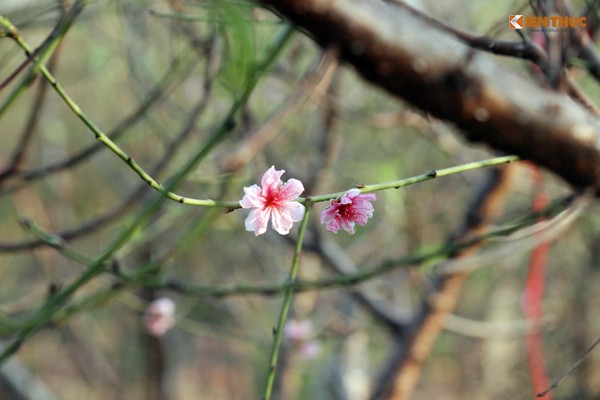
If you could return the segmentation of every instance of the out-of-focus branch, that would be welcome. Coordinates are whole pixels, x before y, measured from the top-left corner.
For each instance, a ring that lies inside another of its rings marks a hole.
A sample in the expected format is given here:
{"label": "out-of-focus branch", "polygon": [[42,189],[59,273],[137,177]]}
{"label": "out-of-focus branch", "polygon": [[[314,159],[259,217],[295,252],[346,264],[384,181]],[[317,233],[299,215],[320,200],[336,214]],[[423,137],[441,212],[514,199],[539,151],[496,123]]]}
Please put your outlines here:
{"label": "out-of-focus branch", "polygon": [[408,11],[385,3],[360,0],[263,0],[262,2],[299,25],[324,47],[337,47],[342,59],[352,64],[362,76],[393,94],[436,116],[453,122],[464,131],[465,136],[472,141],[483,142],[499,150],[517,154],[553,171],[576,187],[592,186],[597,192],[600,187],[600,119],[564,95],[541,88],[529,80],[510,71],[489,55],[478,52],[435,26],[416,18]]}
{"label": "out-of-focus branch", "polygon": [[[502,40],[489,36],[479,35],[459,29],[436,19],[412,7],[401,0],[388,0],[392,3],[405,9],[416,17],[455,37],[471,48],[486,52],[528,60],[538,65],[549,79],[555,75],[563,80],[566,93],[596,115],[600,117],[600,111],[579,86],[575,80],[562,69],[560,64],[555,68],[549,61],[549,57],[546,50],[531,40],[526,40],[524,36],[522,41],[514,41]],[[600,69],[597,64],[588,61],[588,71],[600,82]],[[573,29],[568,32],[576,36],[583,35],[587,36],[586,32]],[[574,15],[573,12],[567,12],[563,15]],[[587,55],[583,55],[583,48],[581,55],[588,59]]]}
{"label": "out-of-focus branch", "polygon": [[[124,201],[116,207],[97,217],[83,223],[74,228],[63,231],[55,235],[63,240],[70,240],[78,238],[94,232],[103,227],[125,213],[137,202],[134,202],[148,192],[148,184],[142,183],[126,197]],[[161,174],[168,165],[174,155],[178,152],[195,128],[197,120],[206,108],[212,92],[209,85],[207,85],[204,92],[205,94],[192,109],[181,130],[175,139],[170,143],[161,159],[153,168],[151,172],[152,176],[157,176]],[[39,240],[30,240],[14,243],[0,242],[0,252],[13,252],[27,250],[35,248],[45,244],[43,241]]]}
{"label": "out-of-focus branch", "polygon": [[[368,291],[357,287],[350,287],[350,291],[353,297],[375,317],[381,322],[385,324],[391,331],[397,334],[402,332],[406,327],[404,321],[394,315],[385,303],[379,303],[370,295]],[[332,240],[324,238],[320,238],[317,242],[316,247],[318,253],[337,273],[342,275],[355,274],[358,272],[357,266],[336,242]]]}
{"label": "out-of-focus branch", "polygon": [[[168,71],[164,75],[157,85],[150,90],[144,100],[135,111],[125,118],[111,131],[107,134],[110,139],[114,141],[119,139],[130,130],[133,126],[141,121],[148,111],[165,97],[167,91],[171,90],[187,77],[191,69],[195,64],[192,59],[185,58],[175,65]],[[72,155],[67,158],[34,170],[19,172],[16,176],[19,180],[7,187],[0,190],[0,195],[5,194],[9,194],[22,188],[34,181],[45,178],[49,175],[67,170],[78,165],[87,160],[105,148],[102,143],[97,142]],[[208,48],[202,51],[207,54]]]}
{"label": "out-of-focus branch", "polygon": [[[407,329],[406,334],[398,336],[398,346],[384,370],[372,398],[379,399],[400,400],[409,398],[420,377],[423,364],[429,356],[433,345],[444,324],[447,317],[455,308],[465,283],[469,275],[469,271],[459,271],[453,273],[440,275],[433,283],[433,292],[423,300],[420,310]],[[509,187],[509,180],[513,166],[507,165],[491,172],[489,178],[478,192],[462,226],[455,232],[453,240],[465,240],[482,232],[493,218],[500,212]],[[465,257],[475,252],[481,247],[478,243],[457,251],[451,258]]]}
{"label": "out-of-focus branch", "polygon": [[[19,139],[18,143],[11,156],[8,164],[0,174],[0,187],[3,180],[19,171],[25,158],[26,152],[36,130],[44,104],[49,85],[44,81],[40,81],[37,89],[34,102],[31,109],[28,121]],[[58,48],[50,59],[48,65],[49,70],[54,70],[57,60],[57,58],[60,53]],[[61,46],[63,42],[61,41],[57,46]]]}
{"label": "out-of-focus branch", "polygon": [[543,64],[548,61],[548,57],[545,51],[533,41],[516,41],[502,40],[487,36],[479,35],[459,29],[436,19],[412,7],[402,0],[387,0],[391,3],[398,7],[402,8],[414,16],[434,26],[442,31],[450,34],[472,48],[501,55],[516,57],[529,60],[537,64]]}
{"label": "out-of-focus branch", "polygon": [[281,111],[259,129],[243,140],[220,162],[220,169],[230,172],[236,171],[253,159],[269,143],[279,134],[292,115],[296,114],[306,103],[315,92],[330,84],[338,65],[336,56],[334,52],[324,52],[314,70],[307,76],[290,97]]}
{"label": "out-of-focus branch", "polygon": [[37,399],[42,400],[56,400],[55,396],[42,379],[28,370],[18,359],[14,358],[5,363],[0,369],[0,395],[15,400]]}

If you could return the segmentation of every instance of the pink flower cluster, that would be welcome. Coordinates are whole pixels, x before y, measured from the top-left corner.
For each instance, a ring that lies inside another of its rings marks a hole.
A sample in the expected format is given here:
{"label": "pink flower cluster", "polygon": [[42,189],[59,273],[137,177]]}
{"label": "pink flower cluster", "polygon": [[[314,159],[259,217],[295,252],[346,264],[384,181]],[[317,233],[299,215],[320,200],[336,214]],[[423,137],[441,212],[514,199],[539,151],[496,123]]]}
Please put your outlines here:
{"label": "pink flower cluster", "polygon": [[376,194],[361,194],[359,189],[351,189],[339,198],[330,201],[330,205],[322,212],[321,219],[321,224],[327,223],[326,228],[331,232],[336,233],[342,228],[350,234],[355,234],[355,224],[357,223],[362,226],[366,225],[368,218],[372,217],[374,210],[371,202],[376,200]]}
{"label": "pink flower cluster", "polygon": [[[283,235],[288,234],[294,222],[302,220],[305,210],[304,206],[297,201],[298,197],[304,190],[303,184],[298,180],[292,178],[284,184],[281,180],[284,170],[276,170],[272,165],[262,177],[261,186],[255,184],[250,187],[244,187],[245,195],[239,203],[244,208],[252,209],[245,221],[246,230],[255,232],[255,236],[265,233],[269,222],[274,230]],[[366,225],[368,218],[372,217],[374,210],[371,202],[376,200],[376,194],[363,194],[357,189],[351,189],[338,198],[331,200],[329,205],[321,214],[321,224],[326,224],[328,230],[336,234],[342,228],[350,234],[355,234],[355,224]]]}

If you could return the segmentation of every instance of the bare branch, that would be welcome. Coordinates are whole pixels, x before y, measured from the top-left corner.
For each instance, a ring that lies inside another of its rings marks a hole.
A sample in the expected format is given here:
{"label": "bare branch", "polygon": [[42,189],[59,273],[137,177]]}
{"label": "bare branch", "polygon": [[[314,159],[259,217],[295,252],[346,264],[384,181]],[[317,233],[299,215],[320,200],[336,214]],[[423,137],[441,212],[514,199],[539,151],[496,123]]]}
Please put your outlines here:
{"label": "bare branch", "polygon": [[[371,399],[392,399],[397,400],[409,398],[421,374],[423,364],[430,354],[433,345],[444,324],[446,318],[455,308],[470,272],[459,271],[454,273],[441,275],[436,279],[432,293],[423,300],[420,311],[415,317],[404,335],[399,337],[399,344],[384,370],[374,393]],[[508,191],[510,177],[514,167],[510,165],[491,171],[489,178],[476,194],[474,201],[467,214],[463,225],[455,233],[456,240],[464,240],[481,232],[490,221],[498,215]],[[457,251],[453,258],[465,257],[475,252],[480,248],[479,243]]]}

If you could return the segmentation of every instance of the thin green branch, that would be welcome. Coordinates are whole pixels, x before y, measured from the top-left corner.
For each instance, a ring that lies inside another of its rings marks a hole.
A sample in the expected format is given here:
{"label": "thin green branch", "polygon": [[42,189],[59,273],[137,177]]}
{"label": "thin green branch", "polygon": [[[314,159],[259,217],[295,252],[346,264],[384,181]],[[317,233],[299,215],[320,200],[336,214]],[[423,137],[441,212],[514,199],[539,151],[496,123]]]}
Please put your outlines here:
{"label": "thin green branch", "polygon": [[[514,162],[519,160],[518,156],[511,155],[493,158],[464,164],[452,167],[436,170],[432,170],[424,174],[394,181],[368,185],[358,184],[357,187],[362,193],[366,193],[389,189],[397,189],[436,178],[465,172]],[[346,191],[336,193],[314,196],[300,200],[300,202],[309,201],[313,203],[327,201],[342,196]]]}
{"label": "thin green branch", "polygon": [[[294,290],[294,286],[289,286],[284,293],[284,297],[277,325],[274,329],[274,338],[272,346],[267,379],[263,400],[271,400],[273,385],[275,380],[277,363],[285,325],[293,297]],[[299,267],[301,253],[303,248],[303,242],[311,210],[311,204],[306,204],[306,210],[300,227],[294,256],[288,281],[289,285],[295,284]]]}
{"label": "thin green branch", "polygon": [[[98,141],[102,143],[122,160],[143,180],[166,197],[183,204],[202,206],[230,208],[235,208],[239,207],[238,202],[225,202],[206,199],[197,199],[185,197],[172,192],[166,189],[165,186],[159,183],[148,173],[129,155],[123,150],[100,129],[82,110],[78,105],[67,93],[54,76],[46,67],[41,60],[34,56],[30,47],[20,35],[16,29],[8,19],[0,17],[0,25],[9,32],[18,45],[24,50],[28,57],[33,57],[35,62],[41,73],[76,116],[92,131]],[[251,91],[246,89],[243,96],[245,102]],[[261,71],[264,67],[261,65],[256,65],[256,71]],[[254,78],[249,86],[254,88],[255,82]]]}
{"label": "thin green branch", "polygon": [[[4,16],[0,15],[0,25],[3,29],[0,37],[7,37],[12,39],[24,50],[27,57],[33,65],[28,74],[24,76],[0,107],[0,117],[6,112],[27,89],[39,71],[41,66],[47,69],[43,63],[52,55],[58,44],[67,32],[87,2],[80,0],[75,2],[68,12],[64,16],[46,39],[42,45],[34,51],[28,46],[20,35],[16,27]],[[8,84],[8,81],[4,81],[1,86]],[[13,74],[10,78],[14,78],[17,74]]]}
{"label": "thin green branch", "polygon": [[[440,177],[496,166],[521,160],[518,156],[511,155],[482,160],[451,167],[437,170],[432,170],[426,173],[394,181],[367,185],[359,183],[355,187],[359,189],[361,193],[366,193],[390,189],[397,189],[418,183],[434,179]],[[348,190],[327,194],[312,196],[305,198],[300,197],[296,200],[301,204],[323,202],[338,198],[346,193]],[[236,206],[229,208],[232,210],[240,207],[238,203]]]}
{"label": "thin green branch", "polygon": [[[192,56],[193,52],[189,52],[186,56],[182,57],[172,64],[170,69],[166,72],[154,87],[148,91],[144,100],[136,110],[122,120],[108,135],[114,141],[120,139],[135,124],[139,123],[144,115],[154,106],[163,99],[167,91],[178,86],[183,80],[188,72],[194,64]],[[102,143],[97,142],[68,157],[68,158],[43,166],[38,169],[22,172],[16,176],[21,180],[14,184],[0,190],[0,195],[9,194],[20,189],[29,183],[38,180],[47,176],[76,166],[87,160],[101,150],[105,148]]]}
{"label": "thin green branch", "polygon": [[[75,228],[56,233],[53,235],[66,241],[89,234],[101,228],[115,219],[122,215],[142,198],[147,189],[141,181],[137,188],[130,193],[120,204],[107,212],[99,216],[81,224]],[[153,175],[158,175],[165,169],[168,163],[179,150],[182,144],[185,140],[193,131],[193,126],[196,120],[205,109],[210,97],[210,90],[206,89],[202,97],[190,112],[183,124],[181,130],[176,136],[168,145],[164,153],[152,170]],[[47,242],[40,240],[26,240],[21,242],[11,243],[4,243],[0,242],[0,252],[7,252],[20,251],[35,248]],[[2,194],[2,190],[0,190],[0,197]]]}

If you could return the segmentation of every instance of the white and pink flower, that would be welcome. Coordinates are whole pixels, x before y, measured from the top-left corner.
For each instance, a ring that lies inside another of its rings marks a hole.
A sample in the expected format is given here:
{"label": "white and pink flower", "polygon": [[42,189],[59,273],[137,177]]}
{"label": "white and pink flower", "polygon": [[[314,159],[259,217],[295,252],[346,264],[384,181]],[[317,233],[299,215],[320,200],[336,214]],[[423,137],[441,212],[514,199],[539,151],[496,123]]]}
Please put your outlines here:
{"label": "white and pink flower", "polygon": [[303,184],[297,179],[289,179],[284,185],[280,178],[284,174],[284,170],[277,171],[273,166],[264,173],[261,182],[262,187],[255,184],[250,187],[244,187],[245,196],[239,203],[244,208],[252,209],[245,222],[246,230],[255,232],[255,236],[265,233],[270,219],[271,225],[274,230],[283,235],[288,234],[294,222],[298,222],[302,220],[305,210],[304,206],[295,200],[304,190]]}
{"label": "white and pink flower", "polygon": [[143,323],[146,330],[150,335],[157,337],[163,336],[168,330],[172,328],[175,323],[175,303],[169,298],[163,297],[155,300],[150,303],[145,311],[143,318]]}
{"label": "white and pink flower", "polygon": [[368,218],[372,217],[374,210],[371,202],[376,200],[376,194],[361,194],[359,189],[351,189],[339,198],[330,201],[330,205],[321,213],[321,224],[326,223],[327,230],[336,234],[342,228],[350,234],[355,234],[355,223],[362,226],[366,225]]}

